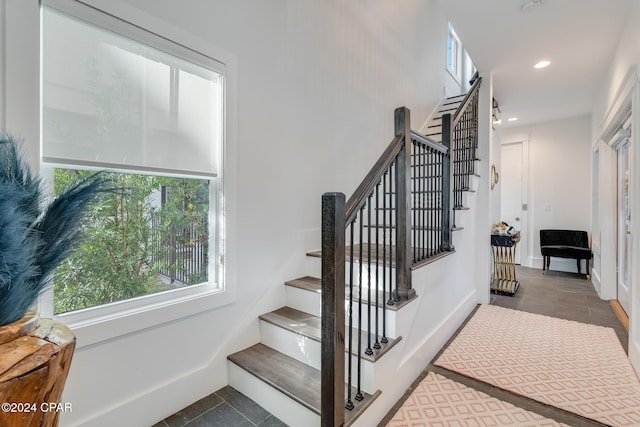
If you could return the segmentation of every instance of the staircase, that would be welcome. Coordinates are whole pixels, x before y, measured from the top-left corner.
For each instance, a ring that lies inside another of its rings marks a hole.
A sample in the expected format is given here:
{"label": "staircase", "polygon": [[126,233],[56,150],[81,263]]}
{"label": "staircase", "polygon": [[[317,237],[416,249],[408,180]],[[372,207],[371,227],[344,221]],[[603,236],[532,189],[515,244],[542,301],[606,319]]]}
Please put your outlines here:
{"label": "staircase", "polygon": [[457,110],[466,97],[466,94],[462,94],[457,96],[445,98],[436,109],[436,111],[427,123],[424,134],[428,137],[442,144],[442,118],[444,114],[449,114],[453,115]]}
{"label": "staircase", "polygon": [[[229,382],[231,386],[251,398],[287,424],[293,426],[320,426],[320,404],[321,376],[320,372],[321,338],[321,279],[308,276],[285,282],[286,306],[259,316],[261,342],[239,352],[228,356]],[[375,372],[385,368],[383,358],[402,338],[395,335],[395,328],[391,328],[391,337],[370,355],[365,355],[361,363],[361,370],[365,373],[360,386],[361,400],[353,399],[354,409],[347,412],[346,425],[350,425],[380,393],[375,385]],[[394,324],[397,307],[392,306],[390,317]],[[353,386],[352,395],[356,397],[358,390]],[[318,257],[318,252],[308,254],[312,257]],[[365,336],[360,342],[367,343]]]}
{"label": "staircase", "polygon": [[[379,398],[387,383],[393,380],[403,349],[398,344],[412,328],[411,310],[406,310],[418,297],[411,284],[412,271],[454,252],[450,232],[461,229],[455,222],[455,211],[465,209],[462,193],[472,193],[477,137],[477,80],[469,94],[445,101],[429,128],[431,135],[427,136],[411,131],[407,109],[396,109],[396,136],[350,199],[345,202],[344,194],[328,193],[323,196],[322,251],[309,252],[307,256],[321,260],[318,266],[319,277],[305,276],[285,283],[286,306],[259,316],[261,342],[228,356],[229,384],[290,426],[351,425]],[[475,115],[475,123],[462,119],[468,109]]]}

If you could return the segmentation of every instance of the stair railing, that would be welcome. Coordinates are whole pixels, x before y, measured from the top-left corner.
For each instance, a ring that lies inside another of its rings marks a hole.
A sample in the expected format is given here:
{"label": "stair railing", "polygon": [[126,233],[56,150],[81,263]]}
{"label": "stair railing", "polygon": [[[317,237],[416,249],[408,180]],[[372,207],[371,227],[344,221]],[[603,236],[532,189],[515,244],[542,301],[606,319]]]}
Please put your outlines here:
{"label": "stair railing", "polygon": [[357,402],[364,398],[362,387],[362,358],[372,356],[388,342],[385,306],[412,299],[416,295],[411,283],[411,270],[452,249],[450,220],[451,214],[451,161],[447,144],[441,144],[410,130],[410,113],[406,107],[395,109],[395,137],[347,202],[343,193],[325,193],[322,198],[322,354],[321,422],[323,426],[339,426],[345,423],[345,409],[352,410]]}
{"label": "stair railing", "polygon": [[442,116],[442,143],[453,148],[451,153],[453,168],[453,227],[456,228],[456,218],[455,211],[463,208],[463,193],[470,190],[470,178],[475,173],[474,166],[478,141],[478,107],[479,89],[482,78],[475,75],[472,86],[452,117],[450,113]]}

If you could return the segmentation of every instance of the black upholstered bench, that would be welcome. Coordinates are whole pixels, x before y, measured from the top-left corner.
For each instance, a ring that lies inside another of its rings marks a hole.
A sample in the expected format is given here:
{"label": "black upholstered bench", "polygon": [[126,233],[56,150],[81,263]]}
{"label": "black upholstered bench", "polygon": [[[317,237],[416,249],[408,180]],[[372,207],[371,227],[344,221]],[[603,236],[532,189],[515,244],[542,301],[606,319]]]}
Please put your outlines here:
{"label": "black upholstered bench", "polygon": [[543,258],[543,270],[549,270],[550,257],[556,257],[576,259],[577,263],[578,273],[581,274],[581,260],[586,260],[586,277],[589,278],[589,264],[592,257],[592,252],[589,245],[588,235],[586,231],[572,230],[562,230],[548,229],[546,230],[540,230],[540,239],[541,251]]}

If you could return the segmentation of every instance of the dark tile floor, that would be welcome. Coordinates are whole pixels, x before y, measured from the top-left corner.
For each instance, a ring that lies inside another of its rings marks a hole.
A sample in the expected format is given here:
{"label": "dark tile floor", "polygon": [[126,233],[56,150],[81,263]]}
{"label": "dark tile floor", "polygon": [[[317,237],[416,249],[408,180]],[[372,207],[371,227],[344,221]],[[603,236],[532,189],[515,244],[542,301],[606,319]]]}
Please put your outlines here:
{"label": "dark tile floor", "polygon": [[151,427],[227,427],[276,427],[287,426],[284,423],[247,397],[231,387],[227,386],[159,422]]}
{"label": "dark tile floor", "polygon": [[[628,335],[613,311],[609,302],[600,299],[589,281],[576,274],[548,271],[543,274],[542,270],[517,266],[516,274],[521,285],[515,296],[491,295],[491,304],[524,311],[604,326],[612,327],[616,332],[625,351],[627,350]],[[254,402],[228,385],[151,427],[247,427],[256,426],[265,427],[286,426],[282,422]],[[580,419],[547,406],[450,372],[443,373],[442,369],[429,365],[380,425],[384,426],[416,386],[430,370],[443,374],[452,379],[498,398],[573,426],[587,426],[598,425],[588,420]]]}
{"label": "dark tile floor", "polygon": [[614,328],[624,349],[628,352],[628,334],[616,316],[609,301],[600,299],[597,294],[591,282],[585,279],[583,275],[553,271],[546,271],[518,266],[516,270],[516,277],[522,283],[515,296],[497,295],[491,295],[491,304],[538,314]]}

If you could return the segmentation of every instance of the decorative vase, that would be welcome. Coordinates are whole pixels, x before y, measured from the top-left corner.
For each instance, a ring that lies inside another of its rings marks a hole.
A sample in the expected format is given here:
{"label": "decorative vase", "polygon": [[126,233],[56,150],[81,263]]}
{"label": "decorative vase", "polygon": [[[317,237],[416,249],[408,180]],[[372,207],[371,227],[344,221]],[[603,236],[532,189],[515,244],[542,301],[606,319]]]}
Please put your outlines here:
{"label": "decorative vase", "polygon": [[61,397],[75,348],[76,338],[67,326],[50,319],[42,319],[34,312],[28,312],[23,318],[13,323],[0,327],[0,427],[42,427],[57,426],[61,412],[72,412],[71,403],[61,403]]}

